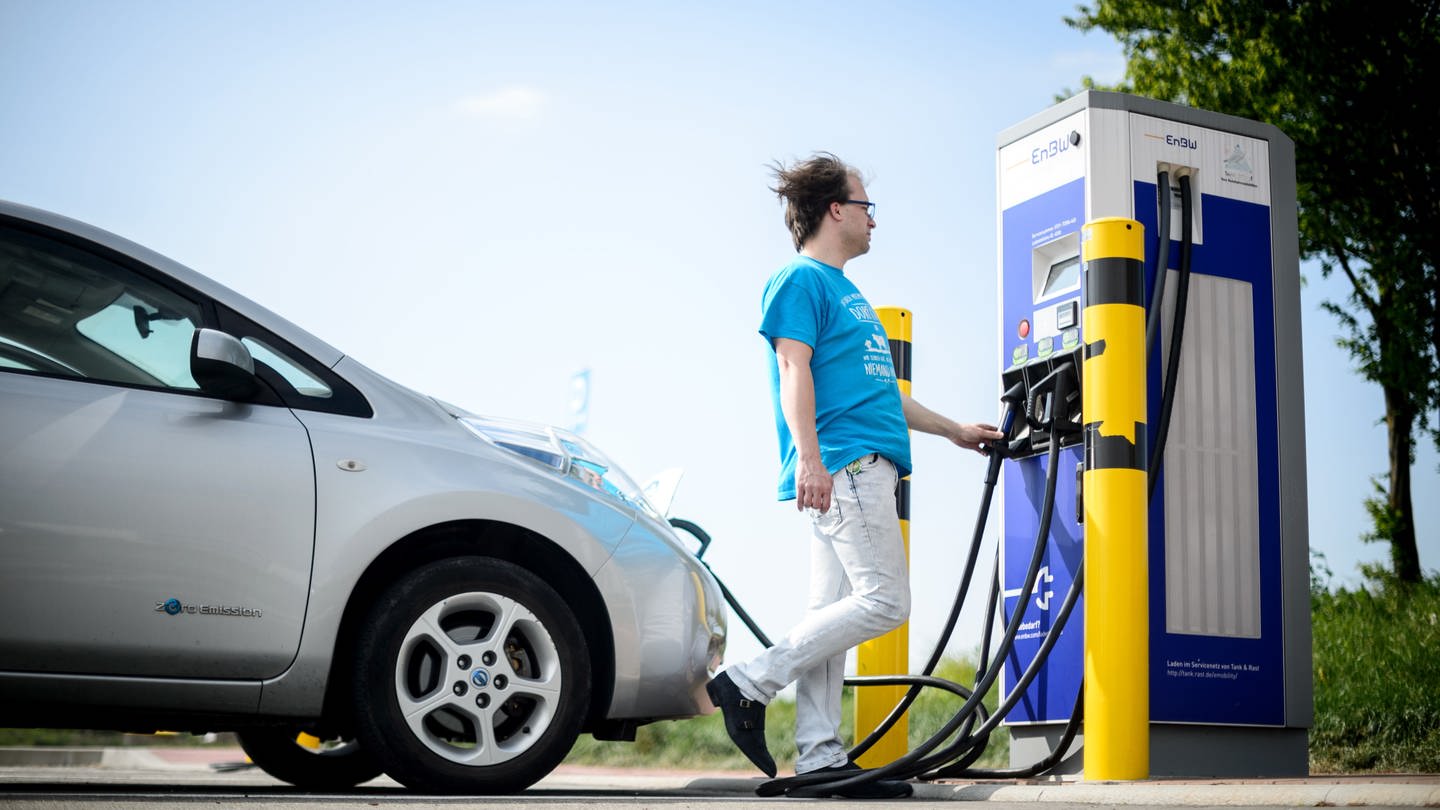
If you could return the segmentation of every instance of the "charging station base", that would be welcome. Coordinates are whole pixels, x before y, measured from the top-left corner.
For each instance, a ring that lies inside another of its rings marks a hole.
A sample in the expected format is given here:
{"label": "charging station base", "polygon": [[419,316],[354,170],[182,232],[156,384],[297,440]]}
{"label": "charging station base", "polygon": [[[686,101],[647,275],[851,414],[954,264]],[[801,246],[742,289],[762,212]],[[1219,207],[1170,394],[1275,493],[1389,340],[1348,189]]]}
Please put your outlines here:
{"label": "charging station base", "polygon": [[[1308,730],[1303,728],[1227,726],[1151,723],[1150,773],[1152,778],[1270,778],[1303,777],[1308,775]],[[1008,726],[1011,735],[1010,763],[1013,768],[1024,767],[1049,755],[1059,743],[1065,724]],[[1077,734],[1068,755],[1051,773],[1055,775],[1081,775],[1083,762],[1083,734]]]}

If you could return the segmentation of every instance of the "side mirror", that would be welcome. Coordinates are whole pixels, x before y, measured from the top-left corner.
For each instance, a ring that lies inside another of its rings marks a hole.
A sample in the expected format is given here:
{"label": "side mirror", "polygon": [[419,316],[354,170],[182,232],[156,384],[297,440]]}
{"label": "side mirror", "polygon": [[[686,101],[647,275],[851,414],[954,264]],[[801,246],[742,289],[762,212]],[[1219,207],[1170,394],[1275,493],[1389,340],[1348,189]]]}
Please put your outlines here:
{"label": "side mirror", "polygon": [[236,338],[221,331],[205,328],[195,329],[191,344],[190,361],[191,374],[203,393],[229,400],[246,400],[253,396],[258,389],[259,383],[254,370],[254,361],[245,346]]}

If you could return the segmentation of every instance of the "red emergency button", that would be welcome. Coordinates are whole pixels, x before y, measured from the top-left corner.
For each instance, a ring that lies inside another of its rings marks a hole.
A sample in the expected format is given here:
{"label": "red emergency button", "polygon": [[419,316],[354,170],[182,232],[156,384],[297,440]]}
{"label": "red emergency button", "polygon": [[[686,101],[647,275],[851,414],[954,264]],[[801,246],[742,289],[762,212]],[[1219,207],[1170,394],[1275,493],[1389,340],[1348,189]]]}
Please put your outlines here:
{"label": "red emergency button", "polygon": [[1018,327],[1018,334],[1020,338],[1024,339],[1028,338],[1031,329],[1029,319],[1022,319]]}

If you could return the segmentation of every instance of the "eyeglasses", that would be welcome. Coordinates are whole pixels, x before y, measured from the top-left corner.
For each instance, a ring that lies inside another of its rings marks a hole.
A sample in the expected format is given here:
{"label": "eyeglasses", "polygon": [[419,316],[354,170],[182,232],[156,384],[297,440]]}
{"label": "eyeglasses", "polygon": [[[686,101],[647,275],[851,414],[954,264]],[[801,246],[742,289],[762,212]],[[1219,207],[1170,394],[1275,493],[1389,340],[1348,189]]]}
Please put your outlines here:
{"label": "eyeglasses", "polygon": [[864,206],[866,209],[868,218],[873,219],[876,212],[876,203],[870,201],[858,200],[843,200],[844,204],[850,204]]}

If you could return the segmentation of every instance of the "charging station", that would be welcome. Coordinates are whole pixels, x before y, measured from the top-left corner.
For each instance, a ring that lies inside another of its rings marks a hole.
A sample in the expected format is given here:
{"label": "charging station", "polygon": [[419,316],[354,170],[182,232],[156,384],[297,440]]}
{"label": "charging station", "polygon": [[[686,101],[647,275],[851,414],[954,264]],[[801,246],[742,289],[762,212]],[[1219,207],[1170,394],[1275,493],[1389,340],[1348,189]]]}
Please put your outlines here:
{"label": "charging station", "polygon": [[[1068,361],[1078,371],[1090,351],[1080,312],[1086,276],[1081,241],[1084,224],[1110,216],[1136,220],[1144,230],[1144,290],[1147,301],[1158,282],[1163,288],[1158,335],[1145,361],[1149,438],[1139,443],[1146,456],[1157,435],[1178,297],[1184,314],[1168,432],[1148,512],[1148,640],[1150,740],[1149,771],[1152,776],[1241,777],[1306,775],[1313,710],[1297,224],[1293,143],[1274,126],[1124,94],[1087,91],[1002,132],[997,142],[999,339],[1002,389],[1035,386]],[[1054,507],[1039,577],[1029,590],[1022,588],[1041,524],[1050,437],[1033,428],[1023,450],[1005,461],[1000,481],[1000,572],[1005,620],[1025,612],[1000,678],[1006,696],[1050,633],[1052,616],[1079,571],[1086,541],[1081,474],[1087,447],[1078,403],[1058,450]],[[1070,621],[1008,719],[1012,766],[1036,761],[1053,749],[1078,702],[1084,669],[1085,627]],[[1082,758],[1072,755],[1055,772],[1078,773]],[[1090,576],[1084,590],[1094,594],[1108,584]],[[1188,269],[1186,290],[1177,291],[1179,270]]]}

